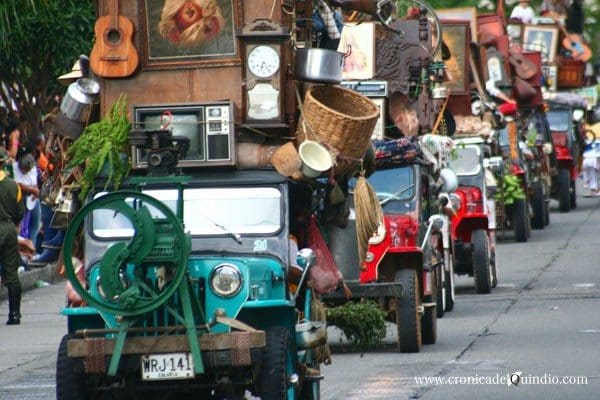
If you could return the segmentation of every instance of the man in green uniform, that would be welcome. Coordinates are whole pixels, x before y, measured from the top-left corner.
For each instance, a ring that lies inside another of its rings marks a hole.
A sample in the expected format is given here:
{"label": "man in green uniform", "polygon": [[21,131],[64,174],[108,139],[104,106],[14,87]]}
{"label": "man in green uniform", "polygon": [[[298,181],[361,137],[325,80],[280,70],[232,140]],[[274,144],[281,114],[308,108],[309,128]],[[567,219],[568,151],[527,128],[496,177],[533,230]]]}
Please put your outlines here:
{"label": "man in green uniform", "polygon": [[0,149],[0,264],[2,268],[1,278],[3,283],[8,288],[9,310],[7,325],[16,325],[20,324],[20,319],[21,285],[18,274],[19,260],[17,231],[17,227],[23,215],[25,210],[20,189],[17,183],[6,175],[4,171],[4,165],[9,156],[5,150]]}

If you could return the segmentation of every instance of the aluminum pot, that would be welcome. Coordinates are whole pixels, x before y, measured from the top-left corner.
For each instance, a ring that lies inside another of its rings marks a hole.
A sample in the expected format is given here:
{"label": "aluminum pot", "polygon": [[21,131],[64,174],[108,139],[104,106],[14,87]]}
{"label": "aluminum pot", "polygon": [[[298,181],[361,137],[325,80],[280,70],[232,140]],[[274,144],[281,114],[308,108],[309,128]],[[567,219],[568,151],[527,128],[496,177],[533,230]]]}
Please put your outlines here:
{"label": "aluminum pot", "polygon": [[91,107],[100,91],[100,86],[96,81],[85,78],[81,78],[71,84],[70,84],[64,97],[61,103],[60,110],[65,117],[73,121],[85,123],[89,114]]}
{"label": "aluminum pot", "polygon": [[350,55],[350,47],[347,53],[344,53],[332,50],[319,48],[300,48],[296,50],[295,65],[295,76],[296,80],[318,83],[322,83],[339,84],[342,79],[342,74],[344,59]]}

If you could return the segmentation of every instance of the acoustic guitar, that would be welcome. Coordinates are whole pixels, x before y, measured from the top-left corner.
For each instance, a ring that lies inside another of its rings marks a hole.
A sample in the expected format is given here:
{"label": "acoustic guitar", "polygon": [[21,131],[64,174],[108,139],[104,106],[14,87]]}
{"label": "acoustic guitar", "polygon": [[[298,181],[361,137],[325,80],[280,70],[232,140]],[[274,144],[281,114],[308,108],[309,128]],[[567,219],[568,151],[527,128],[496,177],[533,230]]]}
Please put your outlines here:
{"label": "acoustic guitar", "polygon": [[572,58],[580,61],[587,62],[592,56],[592,52],[590,48],[585,44],[581,35],[574,33],[569,33],[556,17],[557,16],[551,15],[560,29],[564,36],[562,43],[563,47],[568,50],[572,53]]}
{"label": "acoustic guitar", "polygon": [[118,0],[110,0],[109,5],[109,14],[102,16],[96,21],[94,29],[96,37],[96,41],[90,55],[90,66],[94,73],[102,77],[109,78],[121,78],[129,76],[136,70],[139,62],[139,56],[132,42],[134,27],[132,22],[127,18],[119,15],[119,4]]}
{"label": "acoustic guitar", "polygon": [[518,76],[523,79],[528,80],[532,78],[537,74],[538,70],[537,65],[528,59],[517,51],[511,50],[509,52],[509,61],[513,66],[517,75]]}

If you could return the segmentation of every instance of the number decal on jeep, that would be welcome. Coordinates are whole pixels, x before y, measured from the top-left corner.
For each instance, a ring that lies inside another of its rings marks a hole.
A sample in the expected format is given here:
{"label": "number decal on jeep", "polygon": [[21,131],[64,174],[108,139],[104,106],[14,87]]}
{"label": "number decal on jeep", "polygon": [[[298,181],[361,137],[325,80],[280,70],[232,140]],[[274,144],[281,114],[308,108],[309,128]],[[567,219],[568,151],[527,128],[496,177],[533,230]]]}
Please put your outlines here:
{"label": "number decal on jeep", "polygon": [[267,240],[255,240],[254,243],[254,251],[257,252],[262,252],[267,250]]}

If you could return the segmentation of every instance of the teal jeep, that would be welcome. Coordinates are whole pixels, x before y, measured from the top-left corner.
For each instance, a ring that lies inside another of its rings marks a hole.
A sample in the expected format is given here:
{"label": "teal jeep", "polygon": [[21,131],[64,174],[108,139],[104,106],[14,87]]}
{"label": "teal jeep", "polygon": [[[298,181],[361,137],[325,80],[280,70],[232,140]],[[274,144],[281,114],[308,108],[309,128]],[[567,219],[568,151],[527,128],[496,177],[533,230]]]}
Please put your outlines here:
{"label": "teal jeep", "polygon": [[[71,255],[81,245],[84,252],[85,282],[78,281],[71,257],[65,257],[65,267],[70,283],[86,303],[84,307],[67,307],[62,310],[68,321],[68,331],[58,349],[56,382],[57,400],[130,398],[135,399],[242,398],[249,393],[264,399],[319,399],[320,368],[327,339],[325,321],[315,321],[311,313],[318,301],[305,283],[306,272],[315,260],[314,253],[307,248],[297,252],[290,239],[290,184],[286,178],[270,170],[206,172],[199,177],[132,177],[122,190],[108,193],[96,192],[74,217],[65,237],[64,254]],[[302,272],[294,292],[288,278],[289,267],[297,263]]]}

